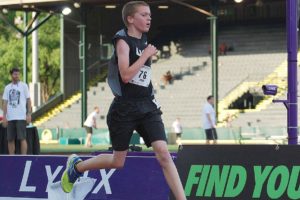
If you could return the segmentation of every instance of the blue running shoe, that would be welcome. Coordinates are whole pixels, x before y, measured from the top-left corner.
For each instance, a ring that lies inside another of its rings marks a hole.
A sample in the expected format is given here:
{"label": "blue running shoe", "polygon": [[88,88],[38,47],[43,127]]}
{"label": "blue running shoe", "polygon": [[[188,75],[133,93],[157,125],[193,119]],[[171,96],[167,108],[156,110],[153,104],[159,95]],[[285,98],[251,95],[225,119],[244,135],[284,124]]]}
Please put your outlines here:
{"label": "blue running shoe", "polygon": [[69,156],[66,166],[66,169],[63,174],[61,180],[61,185],[64,192],[69,193],[71,192],[74,184],[77,179],[83,175],[83,173],[80,173],[75,170],[75,168],[76,164],[77,164],[83,160],[75,154],[73,154]]}

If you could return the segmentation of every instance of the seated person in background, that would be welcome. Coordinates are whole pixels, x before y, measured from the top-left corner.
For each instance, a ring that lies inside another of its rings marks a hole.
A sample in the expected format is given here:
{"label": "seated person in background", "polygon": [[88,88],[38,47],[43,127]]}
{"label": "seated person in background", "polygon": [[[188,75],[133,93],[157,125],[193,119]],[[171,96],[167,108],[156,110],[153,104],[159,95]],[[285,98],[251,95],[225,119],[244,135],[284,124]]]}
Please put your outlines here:
{"label": "seated person in background", "polygon": [[164,83],[164,85],[171,84],[173,79],[173,77],[170,71],[167,71],[166,74],[163,75],[162,79]]}
{"label": "seated person in background", "polygon": [[222,42],[219,48],[219,54],[222,55],[226,55],[227,50],[227,46],[226,43],[223,42],[223,44]]}

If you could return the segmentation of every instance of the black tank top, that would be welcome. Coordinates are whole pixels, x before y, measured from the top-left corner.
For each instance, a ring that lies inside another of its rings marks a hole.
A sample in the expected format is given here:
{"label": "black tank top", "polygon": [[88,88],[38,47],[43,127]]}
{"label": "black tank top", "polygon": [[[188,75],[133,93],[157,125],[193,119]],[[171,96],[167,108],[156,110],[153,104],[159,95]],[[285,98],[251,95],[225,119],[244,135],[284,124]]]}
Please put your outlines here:
{"label": "black tank top", "polygon": [[119,70],[118,63],[116,48],[116,44],[119,39],[123,39],[128,45],[130,49],[129,56],[129,64],[132,65],[141,55],[143,51],[147,45],[147,38],[145,34],[143,34],[141,39],[136,38],[132,37],[127,34],[127,29],[123,29],[118,31],[113,38],[113,44],[115,48],[114,54],[111,59],[109,65],[108,83],[112,91],[115,96],[119,96],[127,99],[134,99],[141,98],[150,97],[154,95],[153,91],[153,87],[151,81],[151,61],[149,58],[144,65],[137,74],[130,82],[126,84],[122,81]]}

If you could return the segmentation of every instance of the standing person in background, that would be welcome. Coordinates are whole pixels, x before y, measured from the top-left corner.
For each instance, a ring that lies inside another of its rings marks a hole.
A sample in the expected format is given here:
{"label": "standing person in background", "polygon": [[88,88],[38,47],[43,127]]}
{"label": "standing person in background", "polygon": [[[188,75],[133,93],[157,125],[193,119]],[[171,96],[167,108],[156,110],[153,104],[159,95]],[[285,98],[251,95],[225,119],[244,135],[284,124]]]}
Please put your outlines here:
{"label": "standing person in background", "polygon": [[213,141],[213,144],[216,144],[218,138],[216,130],[216,115],[213,105],[214,107],[214,97],[210,95],[210,96],[207,97],[207,101],[204,106],[203,109],[203,127],[205,131],[206,135],[206,143],[210,145],[210,141]]}
{"label": "standing person in background", "polygon": [[181,139],[182,131],[182,126],[180,122],[180,118],[176,118],[176,120],[172,123],[173,131],[175,134],[176,132],[176,137],[177,139]]}
{"label": "standing person in background", "polygon": [[20,81],[20,71],[17,67],[10,70],[12,82],[5,87],[3,95],[3,125],[7,127],[7,132],[8,148],[9,154],[15,154],[15,139],[20,140],[21,148],[21,154],[27,154],[26,128],[26,124],[31,122],[31,104],[29,91],[28,87],[26,83]]}
{"label": "standing person in background", "polygon": [[156,47],[148,43],[146,33],[149,31],[151,23],[151,13],[149,5],[143,1],[129,1],[124,6],[122,10],[122,15],[124,23],[126,27],[115,34],[113,41],[115,51],[109,66],[108,82],[115,97],[110,107],[107,117],[107,121],[113,150],[113,154],[102,154],[84,161],[76,155],[71,155],[68,160],[66,169],[62,177],[61,182],[62,187],[65,192],[71,192],[74,183],[85,171],[102,169],[121,168],[124,166],[131,136],[135,129],[143,138],[147,147],[151,146],[161,167],[167,183],[177,200],[186,200],[184,190],[177,170],[168,149],[164,125],[162,121],[160,107],[154,96],[154,92],[151,80],[151,57],[157,53]]}
{"label": "standing person in background", "polygon": [[100,111],[99,107],[97,105],[95,108],[94,106],[94,111],[88,115],[88,116],[84,123],[84,127],[86,130],[87,135],[86,140],[85,146],[88,147],[92,147],[91,139],[93,132],[93,128],[97,128],[96,123],[96,118]]}

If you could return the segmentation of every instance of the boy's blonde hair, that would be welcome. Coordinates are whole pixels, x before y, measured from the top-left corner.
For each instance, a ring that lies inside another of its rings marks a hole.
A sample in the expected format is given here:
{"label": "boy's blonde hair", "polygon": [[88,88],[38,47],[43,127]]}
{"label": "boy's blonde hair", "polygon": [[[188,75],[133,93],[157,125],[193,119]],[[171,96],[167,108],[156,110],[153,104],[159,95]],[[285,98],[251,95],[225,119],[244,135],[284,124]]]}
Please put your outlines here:
{"label": "boy's blonde hair", "polygon": [[136,12],[136,8],[139,6],[145,6],[149,7],[149,4],[145,3],[147,2],[141,1],[131,1],[127,3],[123,6],[122,13],[122,18],[124,23],[127,28],[129,24],[128,25],[127,17],[129,16],[133,16]]}

